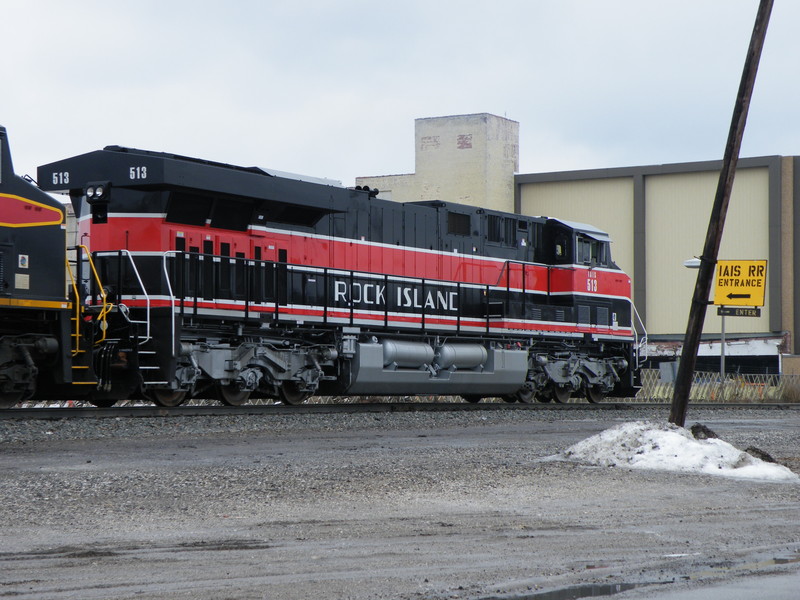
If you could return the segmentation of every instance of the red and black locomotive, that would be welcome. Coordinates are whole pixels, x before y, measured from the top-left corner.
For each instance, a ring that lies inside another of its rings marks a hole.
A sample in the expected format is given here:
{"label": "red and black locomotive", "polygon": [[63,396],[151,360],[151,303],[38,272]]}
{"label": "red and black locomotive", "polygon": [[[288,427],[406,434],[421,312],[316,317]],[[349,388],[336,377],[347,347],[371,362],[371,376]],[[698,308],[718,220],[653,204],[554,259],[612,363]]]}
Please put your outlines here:
{"label": "red and black locomotive", "polygon": [[542,217],[531,217],[442,202],[397,203],[376,198],[377,190],[344,187],[269,172],[168,154],[113,146],[39,167],[39,185],[46,191],[69,193],[79,222],[78,267],[70,309],[76,314],[67,340],[59,340],[62,355],[79,340],[88,351],[86,377],[96,385],[83,386],[92,402],[102,405],[139,394],[161,405],[177,405],[189,397],[217,397],[227,404],[240,404],[252,397],[274,397],[293,405],[312,395],[459,395],[470,401],[499,396],[509,401],[564,400],[576,392],[595,402],[608,395],[632,396],[638,388],[638,337],[634,327],[629,278],[611,260],[608,235],[590,226]]}

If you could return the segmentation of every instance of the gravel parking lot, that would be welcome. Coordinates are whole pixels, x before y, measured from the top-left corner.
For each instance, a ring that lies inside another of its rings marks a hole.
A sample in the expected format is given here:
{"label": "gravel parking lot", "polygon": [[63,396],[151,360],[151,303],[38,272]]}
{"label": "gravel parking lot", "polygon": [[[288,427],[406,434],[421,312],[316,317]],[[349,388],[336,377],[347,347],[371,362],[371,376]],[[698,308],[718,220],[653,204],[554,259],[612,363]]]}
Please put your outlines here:
{"label": "gravel parking lot", "polygon": [[[576,442],[622,421],[667,418],[667,407],[595,411],[591,409],[446,413],[396,413],[32,421],[0,421],[0,512],[0,597],[45,598],[257,598],[440,599],[533,598],[535,592],[585,585],[660,583],[650,587],[640,586],[615,597],[634,598],[713,584],[723,578],[761,575],[766,586],[772,574],[796,573],[800,565],[800,485],[732,480],[713,476],[591,467],[564,461],[543,460]],[[800,473],[800,410],[694,410],[686,423],[703,422],[736,447],[757,446]]]}

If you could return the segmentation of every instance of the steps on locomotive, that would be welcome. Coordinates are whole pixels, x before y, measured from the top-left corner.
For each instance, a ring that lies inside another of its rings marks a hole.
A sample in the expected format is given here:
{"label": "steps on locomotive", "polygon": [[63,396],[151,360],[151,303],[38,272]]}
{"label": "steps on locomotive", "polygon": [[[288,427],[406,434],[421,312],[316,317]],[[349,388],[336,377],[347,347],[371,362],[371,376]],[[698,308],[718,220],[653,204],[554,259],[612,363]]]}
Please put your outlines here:
{"label": "steps on locomotive", "polygon": [[91,341],[86,337],[85,330],[86,325],[83,319],[84,313],[82,309],[79,314],[74,314],[70,318],[70,359],[71,381],[72,385],[98,385],[97,378],[91,363],[93,359],[93,354],[91,350]]}
{"label": "steps on locomotive", "polygon": [[143,350],[139,349],[137,353],[139,358],[139,370],[142,378],[142,382],[145,386],[168,385],[168,381],[164,380],[160,365],[157,364],[157,356],[155,350]]}
{"label": "steps on locomotive", "polygon": [[[69,279],[69,294],[71,303],[75,308],[70,317],[70,367],[72,375],[71,382],[75,385],[98,385],[98,377],[93,362],[95,358],[94,348],[105,342],[108,329],[107,317],[116,307],[107,300],[106,294],[88,248],[82,245],[67,248],[66,268]],[[92,283],[100,290],[100,304],[87,304],[86,298]],[[84,264],[92,275],[88,281],[79,278]]]}
{"label": "steps on locomotive", "polygon": [[[76,361],[76,357],[73,357],[71,366],[72,378],[71,384],[76,385],[97,385],[98,383],[94,370],[91,365],[83,364],[81,360]],[[91,358],[87,352],[87,356],[90,360]]]}

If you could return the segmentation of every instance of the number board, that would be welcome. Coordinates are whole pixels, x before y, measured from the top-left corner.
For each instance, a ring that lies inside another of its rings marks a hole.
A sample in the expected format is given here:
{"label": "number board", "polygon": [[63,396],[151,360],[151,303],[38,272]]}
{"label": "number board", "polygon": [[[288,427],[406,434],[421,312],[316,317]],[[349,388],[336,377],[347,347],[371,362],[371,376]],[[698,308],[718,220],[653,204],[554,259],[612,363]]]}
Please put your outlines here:
{"label": "number board", "polygon": [[714,304],[720,306],[764,306],[767,260],[719,260],[716,267],[715,282]]}

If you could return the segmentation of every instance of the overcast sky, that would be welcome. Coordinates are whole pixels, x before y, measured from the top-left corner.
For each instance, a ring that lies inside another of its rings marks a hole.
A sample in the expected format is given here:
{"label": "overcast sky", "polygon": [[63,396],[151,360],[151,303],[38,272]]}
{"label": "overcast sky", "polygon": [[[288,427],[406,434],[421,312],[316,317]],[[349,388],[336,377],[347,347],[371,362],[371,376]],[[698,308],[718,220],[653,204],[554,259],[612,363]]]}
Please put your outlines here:
{"label": "overcast sky", "polygon": [[[352,186],[355,176],[414,172],[414,118],[486,112],[519,121],[521,173],[721,159],[758,4],[758,0],[400,0],[392,3],[369,0],[227,0],[0,0],[3,51],[0,55],[0,123],[8,128],[17,173],[35,175],[36,166],[113,144],[177,153],[247,166],[253,165],[335,179]],[[741,155],[800,154],[799,87],[800,1],[775,0]]]}

